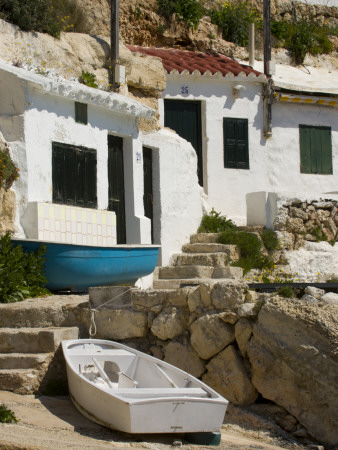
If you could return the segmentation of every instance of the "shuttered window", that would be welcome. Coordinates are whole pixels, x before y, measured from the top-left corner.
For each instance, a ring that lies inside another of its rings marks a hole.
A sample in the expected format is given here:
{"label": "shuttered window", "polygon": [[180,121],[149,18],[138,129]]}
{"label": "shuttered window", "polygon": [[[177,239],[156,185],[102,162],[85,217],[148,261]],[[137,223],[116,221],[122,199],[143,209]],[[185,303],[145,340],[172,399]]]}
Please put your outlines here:
{"label": "shuttered window", "polygon": [[248,133],[248,119],[228,118],[223,118],[224,151],[224,167],[227,168],[249,169],[249,156]]}
{"label": "shuttered window", "polygon": [[96,150],[82,147],[72,146],[54,142],[52,146],[52,176],[53,202],[55,203],[71,205],[89,208],[97,208],[97,161]]}
{"label": "shuttered window", "polygon": [[88,124],[88,105],[83,103],[77,102],[75,102],[75,121],[78,123],[84,124]]}
{"label": "shuttered window", "polygon": [[333,174],[332,165],[332,151],[331,128],[323,126],[317,126],[299,125],[300,149],[300,169],[301,173],[316,174]]}

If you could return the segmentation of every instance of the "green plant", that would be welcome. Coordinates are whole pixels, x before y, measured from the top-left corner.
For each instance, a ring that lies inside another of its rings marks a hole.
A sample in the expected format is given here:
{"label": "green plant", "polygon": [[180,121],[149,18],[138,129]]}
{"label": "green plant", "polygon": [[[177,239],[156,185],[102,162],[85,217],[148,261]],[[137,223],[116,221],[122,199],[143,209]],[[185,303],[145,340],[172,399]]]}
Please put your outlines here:
{"label": "green plant", "polygon": [[173,14],[176,13],[179,19],[186,23],[195,29],[198,27],[200,20],[203,16],[205,12],[204,4],[202,0],[157,0],[158,8],[158,13],[169,20]]}
{"label": "green plant", "polygon": [[279,242],[276,234],[273,230],[269,229],[264,229],[261,234],[261,238],[264,245],[266,249],[270,253],[271,253],[279,249]]}
{"label": "green plant", "polygon": [[226,40],[245,47],[248,43],[249,33],[249,23],[256,23],[257,28],[261,28],[262,22],[258,14],[257,10],[246,1],[235,0],[233,1],[220,1],[215,8],[208,11],[211,21],[222,29],[223,37]]}
{"label": "green plant", "polygon": [[11,187],[13,183],[19,176],[19,169],[17,169],[9,153],[8,149],[0,149],[0,188],[7,190]]}
{"label": "green plant", "polygon": [[166,28],[164,24],[159,24],[157,28],[158,33],[162,35],[164,34]]}
{"label": "green plant", "polygon": [[1,404],[0,407],[0,423],[17,423],[18,421],[14,413],[14,412],[9,409],[3,404]]}
{"label": "green plant", "polygon": [[295,290],[290,286],[283,286],[279,288],[277,292],[279,296],[283,297],[284,298],[294,298],[296,295]]}
{"label": "green plant", "polygon": [[238,230],[238,228],[227,230],[221,233],[217,241],[220,243],[227,244],[237,245],[239,250],[240,256],[239,260],[231,264],[242,268],[244,273],[245,274],[252,269],[257,269],[261,270],[273,267],[273,263],[270,258],[261,252],[261,242],[255,234]]}
{"label": "green plant", "polygon": [[142,10],[137,6],[136,5],[134,12],[135,15],[137,19],[140,19],[142,15]]}
{"label": "green plant", "polygon": [[42,274],[44,261],[43,255],[46,249],[45,246],[41,246],[39,250],[35,252],[24,252],[20,245],[14,246],[11,242],[9,233],[0,238],[0,302],[5,303],[20,301],[26,298],[46,295],[50,295],[49,291],[44,286],[47,281]]}
{"label": "green plant", "polygon": [[87,26],[84,14],[82,10],[75,0],[0,0],[0,13],[4,19],[17,25],[23,30],[28,31],[36,31],[50,34],[57,39],[62,31],[73,31],[84,32]]}
{"label": "green plant", "polygon": [[290,25],[288,22],[282,21],[273,21],[271,24],[271,34],[275,36],[278,39],[284,41],[288,38],[289,35]]}
{"label": "green plant", "polygon": [[204,215],[202,218],[201,224],[198,229],[198,233],[214,233],[223,231],[229,229],[233,229],[237,226],[230,220],[228,220],[223,216],[212,208],[211,214]]}
{"label": "green plant", "polygon": [[81,75],[78,79],[79,82],[89,87],[98,88],[98,86],[96,80],[96,75],[92,73],[88,72],[86,72],[82,70],[82,74]]}
{"label": "green plant", "polygon": [[318,227],[316,227],[311,230],[310,229],[310,234],[315,237],[317,242],[326,241],[328,240],[328,236]]}

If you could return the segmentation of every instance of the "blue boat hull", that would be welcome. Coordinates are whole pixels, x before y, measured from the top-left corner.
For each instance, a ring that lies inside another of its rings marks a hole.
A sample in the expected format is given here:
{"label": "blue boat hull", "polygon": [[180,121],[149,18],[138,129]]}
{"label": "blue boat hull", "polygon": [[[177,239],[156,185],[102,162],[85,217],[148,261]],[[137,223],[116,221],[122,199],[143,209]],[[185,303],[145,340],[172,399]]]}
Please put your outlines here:
{"label": "blue boat hull", "polygon": [[152,245],[118,245],[114,247],[98,247],[28,240],[12,239],[13,245],[21,245],[24,250],[29,252],[36,251],[43,243],[47,248],[44,274],[48,282],[46,287],[51,290],[68,290],[74,292],[87,292],[89,287],[104,285],[135,283],[138,278],[151,274],[156,266],[160,247]]}

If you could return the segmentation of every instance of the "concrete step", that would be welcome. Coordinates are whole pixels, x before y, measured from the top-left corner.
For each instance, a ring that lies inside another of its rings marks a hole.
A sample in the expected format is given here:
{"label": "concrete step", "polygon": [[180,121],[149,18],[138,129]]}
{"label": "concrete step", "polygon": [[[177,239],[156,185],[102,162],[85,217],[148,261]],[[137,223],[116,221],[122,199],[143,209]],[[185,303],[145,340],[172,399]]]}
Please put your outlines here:
{"label": "concrete step", "polygon": [[224,267],[230,262],[230,258],[228,254],[224,252],[220,252],[216,253],[185,253],[173,255],[173,266],[186,266],[197,265],[201,266]]}
{"label": "concrete step", "polygon": [[199,233],[191,235],[190,239],[190,243],[192,244],[199,243],[216,243],[220,233]]}
{"label": "concrete step", "polygon": [[34,354],[24,353],[2,353],[0,356],[0,370],[5,369],[36,369],[38,370],[43,367],[48,365],[52,359],[54,354],[52,353],[38,353]]}
{"label": "concrete step", "polygon": [[69,339],[78,339],[79,331],[78,327],[65,327],[63,328],[0,328],[0,353],[47,353],[56,351],[62,341]]}
{"label": "concrete step", "polygon": [[81,323],[84,314],[88,305],[88,295],[76,295],[60,296],[62,295],[49,298],[40,298],[28,299],[21,302],[6,304],[0,303],[0,327],[12,327],[16,328],[27,327],[39,328],[44,327],[66,327]]}
{"label": "concrete step", "polygon": [[174,266],[160,267],[159,272],[158,279],[176,279],[197,278],[211,278],[214,268],[215,267],[210,266],[198,265],[192,265],[188,266]]}
{"label": "concrete step", "polygon": [[232,260],[237,260],[239,256],[239,252],[237,246],[235,245],[215,243],[192,243],[186,244],[182,246],[182,252],[189,253],[215,253],[222,252],[227,253]]}
{"label": "concrete step", "polygon": [[43,372],[32,369],[0,369],[0,382],[1,390],[12,391],[15,393],[24,395],[31,394],[37,392],[42,378],[44,374]]}

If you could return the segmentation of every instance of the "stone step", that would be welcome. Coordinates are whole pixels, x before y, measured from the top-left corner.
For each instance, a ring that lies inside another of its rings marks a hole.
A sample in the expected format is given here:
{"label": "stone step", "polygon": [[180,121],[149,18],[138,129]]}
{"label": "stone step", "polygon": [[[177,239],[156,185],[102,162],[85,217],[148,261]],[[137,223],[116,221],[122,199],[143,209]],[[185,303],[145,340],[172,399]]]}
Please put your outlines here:
{"label": "stone step", "polygon": [[190,243],[192,244],[199,243],[216,243],[220,233],[199,233],[191,235],[190,239]]}
{"label": "stone step", "polygon": [[37,353],[33,354],[25,353],[2,353],[0,356],[0,370],[5,369],[36,369],[38,370],[43,367],[48,365],[52,359],[54,354],[52,353]]}
{"label": "stone step", "polygon": [[210,266],[198,265],[192,265],[188,266],[174,266],[160,267],[159,270],[158,279],[176,279],[197,278],[211,278],[214,268],[215,267]]}
{"label": "stone step", "polygon": [[182,252],[189,253],[215,253],[222,252],[227,253],[232,260],[238,260],[239,256],[238,246],[229,244],[211,243],[192,243],[186,244],[182,246]]}
{"label": "stone step", "polygon": [[243,277],[243,270],[239,267],[230,266],[224,267],[220,267],[200,266],[197,265],[193,266],[175,266],[161,267],[159,271],[159,279],[153,282],[166,279],[196,279],[205,278],[209,279],[213,278],[240,279]]}
{"label": "stone step", "polygon": [[158,279],[153,282],[153,290],[177,290],[187,286],[196,286],[201,284],[205,284],[211,286],[217,283],[224,282],[229,282],[229,280],[238,279],[237,277],[231,276],[233,277],[219,278],[201,278],[179,279]]}
{"label": "stone step", "polygon": [[37,328],[46,327],[66,327],[81,323],[83,317],[87,311],[88,303],[88,295],[76,295],[60,296],[62,295],[49,298],[40,298],[28,299],[21,302],[0,304],[0,327],[12,327],[16,328],[27,327]]}
{"label": "stone step", "polygon": [[216,253],[185,253],[173,255],[173,266],[186,266],[197,265],[202,266],[223,267],[227,265],[230,261],[229,254],[222,252]]}
{"label": "stone step", "polygon": [[62,328],[0,328],[0,353],[47,353],[56,351],[62,341],[69,339],[78,339],[79,331],[78,327],[64,327]]}
{"label": "stone step", "polygon": [[0,390],[12,391],[15,393],[25,395],[35,393],[37,392],[41,382],[44,373],[40,371],[32,369],[0,369]]}

